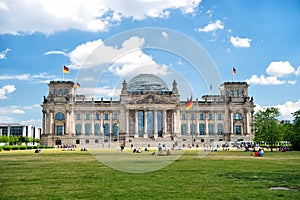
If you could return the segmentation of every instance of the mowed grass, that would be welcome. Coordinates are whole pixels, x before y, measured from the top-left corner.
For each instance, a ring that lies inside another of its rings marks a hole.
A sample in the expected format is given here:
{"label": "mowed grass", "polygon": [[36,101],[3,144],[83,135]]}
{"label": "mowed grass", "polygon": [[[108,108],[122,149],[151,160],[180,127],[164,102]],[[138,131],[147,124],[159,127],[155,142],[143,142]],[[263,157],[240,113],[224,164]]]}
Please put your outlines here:
{"label": "mowed grass", "polygon": [[[177,160],[166,167],[156,171],[145,173],[128,173],[112,169],[104,165],[88,152],[76,151],[72,152],[57,150],[45,150],[35,155],[33,150],[22,151],[0,152],[0,199],[126,199],[244,199],[300,199],[300,152],[265,152],[265,157],[252,157],[253,153],[236,151],[222,152],[211,152],[205,156],[201,156],[203,152],[192,150],[187,151]],[[286,187],[294,190],[269,190],[270,187]]]}

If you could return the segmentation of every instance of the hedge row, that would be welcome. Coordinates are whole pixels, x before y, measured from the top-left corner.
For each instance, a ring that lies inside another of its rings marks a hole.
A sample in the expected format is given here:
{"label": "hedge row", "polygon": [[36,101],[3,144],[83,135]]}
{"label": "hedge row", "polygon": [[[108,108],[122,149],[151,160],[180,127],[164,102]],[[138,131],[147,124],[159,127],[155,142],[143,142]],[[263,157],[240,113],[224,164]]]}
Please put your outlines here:
{"label": "hedge row", "polygon": [[2,150],[6,151],[15,150],[24,150],[39,149],[50,149],[55,147],[51,146],[0,146],[0,151]]}

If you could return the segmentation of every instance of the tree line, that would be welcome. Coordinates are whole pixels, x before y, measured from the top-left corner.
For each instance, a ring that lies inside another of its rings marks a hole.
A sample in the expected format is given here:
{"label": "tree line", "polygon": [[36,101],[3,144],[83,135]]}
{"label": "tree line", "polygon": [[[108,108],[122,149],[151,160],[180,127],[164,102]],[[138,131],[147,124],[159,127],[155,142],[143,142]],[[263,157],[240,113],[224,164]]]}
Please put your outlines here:
{"label": "tree line", "polygon": [[9,143],[9,145],[22,145],[20,144],[25,143],[27,145],[29,143],[40,143],[40,139],[34,138],[30,138],[26,136],[16,136],[10,135],[12,136],[1,136],[0,139],[0,143]]}
{"label": "tree line", "polygon": [[255,138],[253,139],[257,142],[263,142],[267,143],[270,147],[272,152],[276,144],[283,141],[288,141],[291,146],[293,150],[300,150],[300,110],[293,113],[294,119],[293,123],[281,124],[277,118],[281,115],[278,108],[271,107],[264,110],[259,110],[254,116],[252,127],[254,132]]}

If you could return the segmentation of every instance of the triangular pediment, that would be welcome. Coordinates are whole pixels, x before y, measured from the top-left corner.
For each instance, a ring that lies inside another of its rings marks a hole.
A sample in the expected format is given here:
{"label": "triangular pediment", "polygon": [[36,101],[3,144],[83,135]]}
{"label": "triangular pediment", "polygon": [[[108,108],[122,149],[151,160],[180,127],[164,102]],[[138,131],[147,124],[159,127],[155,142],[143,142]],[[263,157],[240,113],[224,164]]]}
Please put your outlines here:
{"label": "triangular pediment", "polygon": [[163,95],[159,95],[155,93],[146,93],[148,94],[144,94],[137,96],[132,96],[129,101],[128,103],[131,104],[176,104],[176,101],[172,100],[172,97],[170,96]]}

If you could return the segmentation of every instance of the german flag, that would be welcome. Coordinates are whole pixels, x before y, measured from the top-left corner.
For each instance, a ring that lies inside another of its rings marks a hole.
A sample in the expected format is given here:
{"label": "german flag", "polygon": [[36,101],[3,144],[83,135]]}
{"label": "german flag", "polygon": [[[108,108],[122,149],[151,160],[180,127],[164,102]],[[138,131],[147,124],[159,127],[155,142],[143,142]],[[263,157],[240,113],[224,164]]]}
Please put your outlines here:
{"label": "german flag", "polygon": [[63,72],[67,74],[71,73],[70,72],[68,67],[64,66],[63,68]]}
{"label": "german flag", "polygon": [[236,70],[233,66],[232,73],[234,75],[236,75]]}
{"label": "german flag", "polygon": [[186,107],[186,111],[187,111],[193,106],[192,95],[190,99],[185,105]]}
{"label": "german flag", "polygon": [[76,88],[80,88],[80,85],[77,81],[76,84]]}

